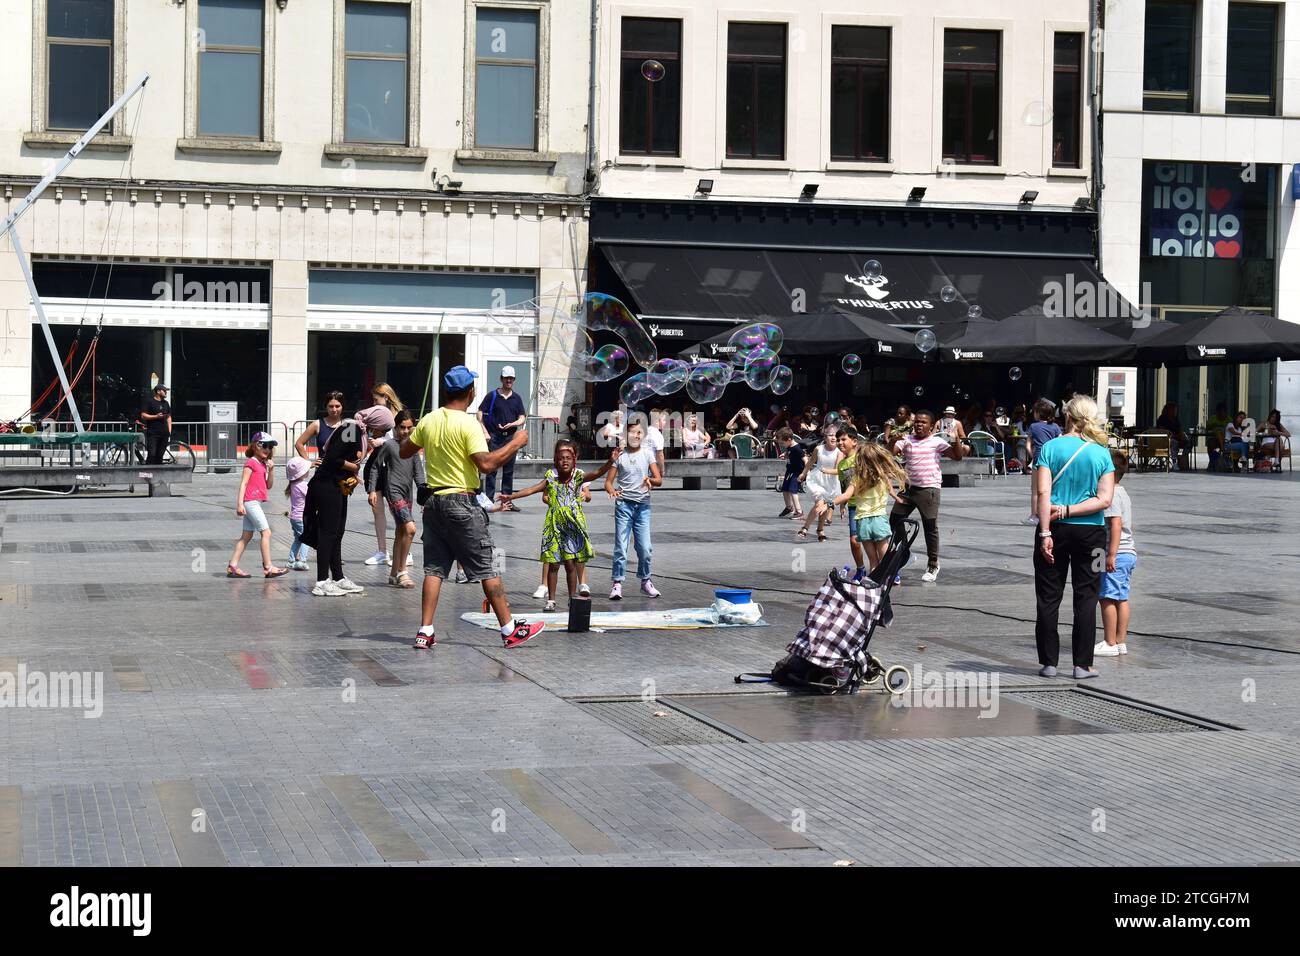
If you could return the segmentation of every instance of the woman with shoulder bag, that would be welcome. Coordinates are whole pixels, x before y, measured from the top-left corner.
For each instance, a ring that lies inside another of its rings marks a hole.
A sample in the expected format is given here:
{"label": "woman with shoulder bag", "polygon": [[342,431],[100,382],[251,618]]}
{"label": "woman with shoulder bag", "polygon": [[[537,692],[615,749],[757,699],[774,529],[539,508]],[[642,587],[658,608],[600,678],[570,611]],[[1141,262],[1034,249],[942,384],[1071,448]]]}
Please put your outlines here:
{"label": "woman with shoulder bag", "polygon": [[353,419],[345,419],[334,430],[321,450],[320,463],[309,483],[304,510],[304,542],[316,549],[318,566],[317,582],[311,593],[316,596],[334,596],[361,593],[365,590],[344,576],[342,568],[341,545],[347,522],[347,499],[358,484],[358,475],[369,444],[366,438],[381,436],[393,428],[393,415],[387,408],[377,406],[357,412]]}
{"label": "woman with shoulder bag", "polygon": [[1075,679],[1095,678],[1098,672],[1092,668],[1099,592],[1108,545],[1103,511],[1111,505],[1114,489],[1114,466],[1109,452],[1105,424],[1092,397],[1077,395],[1065,405],[1066,432],[1041,446],[1033,479],[1037,484],[1038,523],[1035,532],[1034,560],[1036,601],[1036,641],[1042,677],[1055,677],[1059,656],[1059,610],[1068,573],[1071,579],[1073,602],[1072,654]]}

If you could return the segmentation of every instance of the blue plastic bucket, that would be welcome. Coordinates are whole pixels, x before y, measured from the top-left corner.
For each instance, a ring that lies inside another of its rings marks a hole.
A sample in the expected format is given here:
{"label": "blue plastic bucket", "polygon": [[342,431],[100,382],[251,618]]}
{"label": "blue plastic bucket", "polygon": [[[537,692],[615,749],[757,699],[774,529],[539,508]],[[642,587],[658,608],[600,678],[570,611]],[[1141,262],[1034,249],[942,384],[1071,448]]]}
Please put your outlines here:
{"label": "blue plastic bucket", "polygon": [[752,602],[752,591],[748,589],[715,589],[715,598],[727,601],[733,604],[747,604]]}

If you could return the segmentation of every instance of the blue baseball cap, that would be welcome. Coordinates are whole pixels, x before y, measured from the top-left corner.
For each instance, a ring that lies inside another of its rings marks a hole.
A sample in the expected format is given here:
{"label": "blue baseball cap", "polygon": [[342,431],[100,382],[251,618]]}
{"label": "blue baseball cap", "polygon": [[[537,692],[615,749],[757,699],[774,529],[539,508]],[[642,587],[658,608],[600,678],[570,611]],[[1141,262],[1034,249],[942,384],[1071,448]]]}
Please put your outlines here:
{"label": "blue baseball cap", "polygon": [[457,365],[447,371],[444,376],[444,383],[449,390],[460,391],[471,385],[478,376],[475,372],[468,370],[464,365]]}

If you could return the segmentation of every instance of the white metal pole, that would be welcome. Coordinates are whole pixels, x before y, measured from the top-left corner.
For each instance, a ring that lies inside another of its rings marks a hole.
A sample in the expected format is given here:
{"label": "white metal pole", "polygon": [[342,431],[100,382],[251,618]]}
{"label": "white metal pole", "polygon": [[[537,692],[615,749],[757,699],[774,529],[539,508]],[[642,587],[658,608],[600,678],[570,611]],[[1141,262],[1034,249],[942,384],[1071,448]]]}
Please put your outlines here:
{"label": "white metal pole", "polygon": [[9,234],[40,322],[55,369],[67,400],[68,405],[78,432],[83,432],[85,429],[47,320],[43,304],[37,292],[32,273],[16,229],[12,229]]}
{"label": "white metal pole", "polygon": [[173,349],[173,329],[169,327],[164,328],[163,345],[163,382],[169,389],[174,387],[172,381],[173,375],[172,371]]}

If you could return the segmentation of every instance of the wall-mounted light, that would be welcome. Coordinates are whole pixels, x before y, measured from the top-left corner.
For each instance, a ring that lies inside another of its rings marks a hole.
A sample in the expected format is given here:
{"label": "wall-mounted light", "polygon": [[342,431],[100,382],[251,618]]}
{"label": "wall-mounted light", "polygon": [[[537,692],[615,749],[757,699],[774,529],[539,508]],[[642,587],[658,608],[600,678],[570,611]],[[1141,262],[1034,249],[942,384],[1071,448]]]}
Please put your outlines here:
{"label": "wall-mounted light", "polygon": [[286,10],[288,0],[275,0],[277,8],[282,11]]}
{"label": "wall-mounted light", "polygon": [[715,182],[711,179],[700,179],[697,184],[696,193],[708,196],[713,188]]}
{"label": "wall-mounted light", "polygon": [[1019,204],[1024,205],[1030,205],[1038,198],[1038,192],[1033,190],[1026,190],[1019,199]]}
{"label": "wall-mounted light", "polygon": [[449,179],[451,178],[445,174],[438,179],[436,184],[439,192],[450,193],[458,193],[463,185],[462,181]]}
{"label": "wall-mounted light", "polygon": [[1091,198],[1086,196],[1075,199],[1074,209],[1080,211],[1084,211],[1088,210],[1091,204]]}
{"label": "wall-mounted light", "polygon": [[921,186],[911,187],[908,197],[908,202],[919,202],[923,200],[927,191],[927,187]]}
{"label": "wall-mounted light", "polygon": [[803,185],[800,196],[804,199],[811,199],[815,198],[820,185],[813,183]]}

